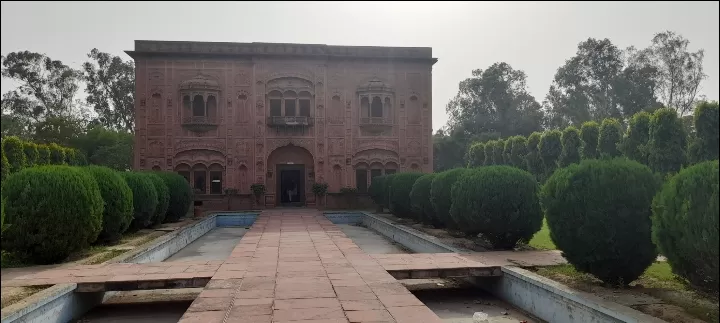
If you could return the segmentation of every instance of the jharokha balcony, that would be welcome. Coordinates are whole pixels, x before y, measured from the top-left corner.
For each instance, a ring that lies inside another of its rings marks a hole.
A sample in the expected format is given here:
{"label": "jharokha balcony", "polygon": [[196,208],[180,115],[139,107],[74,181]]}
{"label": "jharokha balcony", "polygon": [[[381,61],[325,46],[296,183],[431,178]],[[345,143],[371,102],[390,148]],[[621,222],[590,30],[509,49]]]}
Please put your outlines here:
{"label": "jharokha balcony", "polygon": [[302,116],[269,116],[268,119],[268,125],[272,127],[282,127],[303,126],[312,126],[313,122],[312,117]]}
{"label": "jharokha balcony", "polygon": [[216,117],[206,116],[190,116],[186,117],[183,117],[182,122],[182,126],[192,131],[198,131],[202,132],[212,130],[218,126],[218,122]]}

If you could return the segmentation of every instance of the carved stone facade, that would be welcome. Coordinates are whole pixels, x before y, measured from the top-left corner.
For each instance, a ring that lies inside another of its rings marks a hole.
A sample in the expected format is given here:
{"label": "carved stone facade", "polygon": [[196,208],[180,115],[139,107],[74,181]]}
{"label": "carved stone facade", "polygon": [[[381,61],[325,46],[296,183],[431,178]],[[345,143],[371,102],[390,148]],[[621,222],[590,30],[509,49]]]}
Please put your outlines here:
{"label": "carved stone facade", "polygon": [[328,182],[332,194],[347,186],[366,191],[372,176],[401,171],[431,172],[433,156],[431,134],[432,65],[436,62],[430,48],[363,47],[292,44],[180,42],[169,41],[135,41],[135,50],[126,52],[136,60],[136,126],[134,168],[174,171],[186,177],[201,198],[211,200],[233,188],[240,194],[250,194],[250,184],[263,183],[268,189],[265,200],[268,206],[281,203],[282,169],[302,170],[301,201],[310,203],[314,201],[311,190],[312,182]]}

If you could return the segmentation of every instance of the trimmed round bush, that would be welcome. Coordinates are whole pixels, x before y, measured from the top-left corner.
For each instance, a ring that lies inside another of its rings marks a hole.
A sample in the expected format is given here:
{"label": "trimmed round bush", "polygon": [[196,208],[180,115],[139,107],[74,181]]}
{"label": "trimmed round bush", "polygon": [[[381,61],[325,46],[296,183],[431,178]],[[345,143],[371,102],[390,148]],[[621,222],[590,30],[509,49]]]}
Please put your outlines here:
{"label": "trimmed round bush", "polygon": [[667,260],[676,274],[685,278],[696,288],[705,291],[714,295],[718,295],[719,275],[718,260],[720,255],[718,248],[719,244],[718,227],[720,209],[719,208],[719,165],[718,160],[701,163],[683,170],[671,179],[654,199],[653,204],[653,240]]}
{"label": "trimmed round bush", "polygon": [[618,120],[613,118],[608,118],[603,120],[600,129],[598,140],[598,151],[601,158],[614,158],[621,155],[619,148],[622,136],[622,128]]}
{"label": "trimmed round bush", "polygon": [[431,201],[436,217],[441,224],[451,229],[457,229],[457,226],[450,214],[450,209],[452,204],[451,189],[457,180],[470,170],[463,168],[456,168],[436,174],[436,175],[431,184]]}
{"label": "trimmed round bush", "polygon": [[186,216],[193,200],[192,190],[190,185],[184,177],[174,172],[156,172],[155,174],[163,180],[168,189],[169,197],[169,205],[166,214],[164,218],[164,222],[176,222],[185,216]]}
{"label": "trimmed round bush", "polygon": [[160,224],[164,221],[169,205],[170,196],[168,187],[165,183],[163,179],[154,172],[145,172],[145,175],[151,180],[156,191],[158,200],[154,215],[152,216],[150,226],[155,226]]}
{"label": "trimmed round bush", "polygon": [[386,185],[385,183],[387,176],[383,175],[379,176],[371,178],[371,184],[368,191],[371,198],[375,204],[381,207],[385,207],[386,205],[385,196],[386,198],[385,189]]}
{"label": "trimmed round bush", "polygon": [[512,137],[506,139],[503,143],[503,149],[502,153],[503,161],[503,165],[511,165],[511,159],[512,141]]}
{"label": "trimmed round bush", "polygon": [[497,249],[511,249],[519,242],[527,242],[541,229],[543,217],[538,196],[539,186],[537,182],[529,172],[511,166],[490,166],[480,168],[467,172],[451,188],[452,204],[450,211],[451,217],[463,232],[475,235],[479,233]]}
{"label": "trimmed round bush", "polygon": [[485,143],[485,150],[484,154],[485,158],[483,164],[484,165],[492,165],[494,164],[493,155],[494,150],[495,142],[494,140],[490,140]]}
{"label": "trimmed round bush", "polygon": [[4,139],[3,150],[6,157],[8,161],[10,166],[9,171],[11,173],[17,172],[21,170],[27,166],[26,161],[25,152],[24,154],[23,142],[19,138],[14,136],[11,136]]}
{"label": "trimmed round bush", "polygon": [[418,219],[418,217],[414,215],[411,206],[410,195],[413,185],[417,179],[424,175],[423,173],[415,172],[408,172],[406,173],[399,173],[395,175],[392,181],[390,193],[390,210],[392,214],[402,218],[411,218]]}
{"label": "trimmed round bush", "polygon": [[6,178],[10,171],[10,167],[11,167],[8,160],[5,155],[4,148],[4,138],[0,144],[0,159],[1,163],[0,167],[1,175],[1,180],[3,180]]}
{"label": "trimmed round bush", "polygon": [[385,187],[383,192],[384,194],[383,200],[385,204],[385,207],[390,208],[390,194],[392,183],[396,175],[397,174],[391,174],[389,175],[384,175],[386,176],[385,181]]}
{"label": "trimmed round bush", "polygon": [[582,142],[581,149],[581,153],[582,159],[594,159],[598,158],[598,145],[600,129],[600,125],[594,121],[588,121],[583,123],[580,130],[582,134],[580,134]]}
{"label": "trimmed round bush", "polygon": [[651,115],[647,112],[643,111],[633,115],[630,119],[627,130],[620,147],[625,157],[639,162],[643,164],[647,164],[647,157],[646,148],[649,138],[649,127]]}
{"label": "trimmed round bush", "polygon": [[50,149],[48,145],[40,144],[38,146],[38,154],[39,152],[37,163],[39,165],[49,165],[51,160],[51,154]]}
{"label": "trimmed round bush", "polygon": [[526,159],[525,159],[528,153],[527,144],[527,140],[525,137],[517,135],[519,136],[514,136],[509,139],[512,146],[510,156],[510,165],[520,169],[526,169],[527,166]]}
{"label": "trimmed round bush", "polygon": [[36,143],[30,142],[23,142],[23,150],[25,155],[26,163],[27,167],[32,167],[37,165],[39,154]]}
{"label": "trimmed round bush", "polygon": [[504,153],[505,143],[506,142],[501,139],[499,139],[494,142],[493,155],[493,164],[496,165],[503,165],[505,162]]}
{"label": "trimmed round bush", "polygon": [[120,172],[120,173],[132,191],[133,197],[133,219],[128,229],[129,232],[135,232],[150,225],[152,218],[155,214],[158,202],[158,195],[151,179],[143,173],[135,172]]}
{"label": "trimmed round bush", "polygon": [[470,168],[481,166],[485,163],[485,144],[480,142],[476,142],[471,145],[468,151],[468,160],[467,167]]}
{"label": "trimmed round bush", "polygon": [[689,153],[690,162],[696,163],[709,160],[718,160],[720,152],[720,131],[719,127],[720,111],[718,101],[709,102],[703,101],[696,106],[693,119],[696,132],[696,137],[693,141]]}
{"label": "trimmed round bush", "polygon": [[417,179],[413,185],[409,196],[413,212],[421,222],[428,224],[435,224],[438,222],[434,214],[434,210],[430,198],[431,184],[436,174],[432,173],[430,174],[426,174]]}
{"label": "trimmed round bush", "polygon": [[97,183],[104,203],[104,208],[102,222],[102,229],[96,241],[103,243],[115,243],[120,240],[121,236],[128,228],[133,218],[133,197],[131,189],[120,174],[110,168],[99,166],[88,166],[81,169],[91,175]]}
{"label": "trimmed round bush", "polygon": [[548,179],[541,192],[541,199],[552,240],[563,253],[564,257],[579,271],[592,274],[606,283],[626,285],[638,278],[657,256],[656,248],[651,240],[651,203],[657,187],[652,171],[648,167],[634,161],[622,158],[603,160],[586,160],[559,170]]}
{"label": "trimmed round bush", "polygon": [[576,127],[570,126],[563,130],[561,138],[562,150],[560,157],[558,162],[560,167],[565,167],[571,164],[578,163],[580,160],[580,151],[581,145],[580,132]]}
{"label": "trimmed round bush", "polygon": [[65,149],[62,147],[54,143],[49,144],[50,155],[49,164],[57,165],[61,165],[65,163]]}
{"label": "trimmed round bush", "polygon": [[3,183],[2,195],[5,200],[6,222],[11,225],[3,235],[3,248],[28,261],[37,264],[48,264],[60,262],[74,252],[85,248],[96,239],[102,228],[103,200],[97,183],[92,176],[76,168],[65,166],[43,166],[25,169],[10,175]]}

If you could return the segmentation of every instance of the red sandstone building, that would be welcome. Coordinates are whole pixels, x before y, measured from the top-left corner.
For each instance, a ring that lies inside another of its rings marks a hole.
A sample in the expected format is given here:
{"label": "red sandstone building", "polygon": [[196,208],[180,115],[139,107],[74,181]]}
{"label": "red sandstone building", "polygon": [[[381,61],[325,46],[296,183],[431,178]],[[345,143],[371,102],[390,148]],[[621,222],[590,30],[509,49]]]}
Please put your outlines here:
{"label": "red sandstone building", "polygon": [[432,67],[435,62],[430,48],[337,46],[296,44],[135,41],[135,50],[127,52],[136,63],[135,116],[136,121],[134,168],[139,169],[172,170],[185,176],[196,191],[196,198],[212,209],[234,209],[250,207],[250,186],[254,183],[266,184],[264,206],[316,204],[311,188],[313,182],[329,183],[328,206],[340,206],[336,195],[343,186],[356,187],[360,193],[366,192],[372,176],[403,171],[431,172],[433,168],[431,101]]}

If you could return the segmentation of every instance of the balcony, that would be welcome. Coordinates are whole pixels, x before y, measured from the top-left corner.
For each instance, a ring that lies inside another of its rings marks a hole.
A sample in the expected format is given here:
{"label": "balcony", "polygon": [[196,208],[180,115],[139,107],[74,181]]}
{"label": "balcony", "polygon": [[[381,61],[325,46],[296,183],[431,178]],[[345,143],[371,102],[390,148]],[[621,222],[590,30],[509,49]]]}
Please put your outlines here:
{"label": "balcony", "polygon": [[310,117],[304,116],[269,116],[268,119],[268,126],[275,127],[284,127],[305,126],[312,126],[314,120]]}
{"label": "balcony", "polygon": [[182,126],[192,131],[199,132],[205,132],[217,128],[218,124],[216,117],[202,116],[190,116],[188,117],[183,117],[182,122]]}
{"label": "balcony", "polygon": [[392,127],[393,125],[393,119],[386,117],[361,117],[359,121],[359,126],[364,128],[370,131],[380,132]]}

